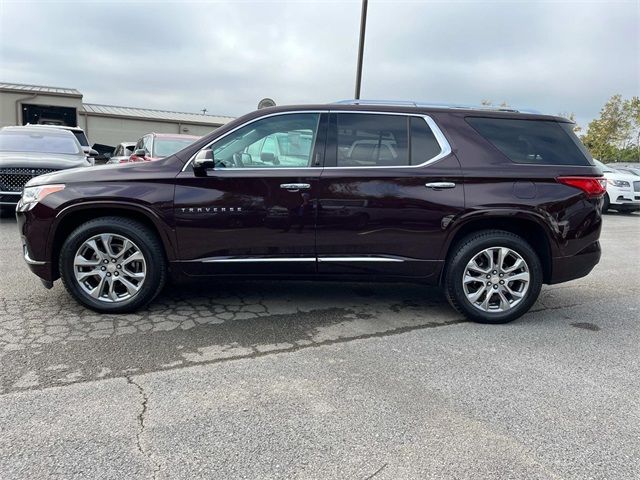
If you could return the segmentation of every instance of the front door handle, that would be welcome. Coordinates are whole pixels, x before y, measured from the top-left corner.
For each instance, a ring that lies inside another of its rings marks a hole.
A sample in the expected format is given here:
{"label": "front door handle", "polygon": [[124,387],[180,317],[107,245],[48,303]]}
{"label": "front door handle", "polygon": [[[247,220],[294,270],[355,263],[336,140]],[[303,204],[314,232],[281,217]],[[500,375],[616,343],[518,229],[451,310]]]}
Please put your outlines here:
{"label": "front door handle", "polygon": [[424,184],[426,187],[432,189],[436,190],[445,189],[455,188],[456,183],[450,182],[432,182]]}
{"label": "front door handle", "polygon": [[296,192],[300,190],[306,190],[311,188],[311,185],[306,183],[286,183],[280,185],[280,188],[284,189],[291,192]]}

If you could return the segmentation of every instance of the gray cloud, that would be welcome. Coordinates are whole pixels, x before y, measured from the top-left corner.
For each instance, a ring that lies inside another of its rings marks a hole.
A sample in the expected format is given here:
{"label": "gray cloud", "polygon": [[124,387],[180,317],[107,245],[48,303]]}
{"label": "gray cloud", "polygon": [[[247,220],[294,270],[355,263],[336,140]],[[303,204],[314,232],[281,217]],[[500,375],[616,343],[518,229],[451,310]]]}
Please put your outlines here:
{"label": "gray cloud", "polygon": [[[195,111],[205,107],[212,113],[238,115],[254,109],[260,97],[271,96],[280,104],[330,101],[353,96],[360,3],[356,2],[68,2],[5,2],[0,7],[0,74],[3,81],[74,87],[82,91],[88,102]],[[575,112],[580,124],[586,124],[612,94],[637,95],[640,90],[640,13],[637,1],[575,2],[495,1],[491,2],[370,2],[362,93],[365,98],[414,99],[476,104],[485,99],[535,108],[548,113]]]}

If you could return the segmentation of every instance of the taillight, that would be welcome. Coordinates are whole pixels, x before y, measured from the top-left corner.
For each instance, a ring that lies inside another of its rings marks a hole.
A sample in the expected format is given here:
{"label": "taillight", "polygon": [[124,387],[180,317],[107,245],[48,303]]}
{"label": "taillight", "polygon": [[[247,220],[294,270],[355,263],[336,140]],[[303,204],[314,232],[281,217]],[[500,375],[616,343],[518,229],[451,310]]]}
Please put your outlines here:
{"label": "taillight", "polygon": [[556,177],[556,180],[560,183],[577,188],[586,193],[588,197],[596,197],[604,195],[606,191],[606,179],[602,177],[590,177],[568,176]]}

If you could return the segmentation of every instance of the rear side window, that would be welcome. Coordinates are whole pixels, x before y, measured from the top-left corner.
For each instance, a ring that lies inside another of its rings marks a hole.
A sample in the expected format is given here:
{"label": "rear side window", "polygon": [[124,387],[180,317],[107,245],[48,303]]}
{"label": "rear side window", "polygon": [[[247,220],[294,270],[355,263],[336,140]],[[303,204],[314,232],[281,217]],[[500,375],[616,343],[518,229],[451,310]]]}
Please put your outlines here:
{"label": "rear side window", "polygon": [[411,165],[419,165],[428,161],[441,153],[441,148],[437,140],[431,129],[423,118],[411,117]]}
{"label": "rear side window", "polygon": [[368,114],[337,114],[337,167],[344,167],[405,166],[409,165],[408,132],[408,124],[406,116]]}
{"label": "rear side window", "polygon": [[571,130],[570,124],[543,120],[526,120],[495,118],[467,117],[466,121],[480,134],[511,160],[516,163],[529,164],[572,165],[592,165],[589,154]]}

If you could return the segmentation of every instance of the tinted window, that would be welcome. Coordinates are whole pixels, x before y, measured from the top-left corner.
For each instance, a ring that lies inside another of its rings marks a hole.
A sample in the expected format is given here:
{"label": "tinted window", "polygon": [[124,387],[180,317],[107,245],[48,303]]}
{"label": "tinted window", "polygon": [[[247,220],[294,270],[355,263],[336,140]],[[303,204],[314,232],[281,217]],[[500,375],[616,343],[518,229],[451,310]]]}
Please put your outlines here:
{"label": "tinted window", "polygon": [[29,152],[63,154],[76,154],[80,153],[80,146],[74,136],[67,132],[49,132],[19,131],[0,131],[0,151],[21,152]]}
{"label": "tinted window", "polygon": [[302,113],[298,114],[286,114],[260,119],[241,128],[218,141],[213,144],[213,152],[216,168],[297,168],[311,165],[312,152],[317,133],[320,114],[316,113]]}
{"label": "tinted window", "polygon": [[467,122],[484,137],[511,160],[517,163],[567,165],[591,165],[590,160],[587,154],[571,130],[570,125],[553,121],[466,117]]}
{"label": "tinted window", "polygon": [[441,148],[434,135],[431,129],[423,118],[411,117],[411,165],[417,165],[422,164],[440,154]]}
{"label": "tinted window", "polygon": [[84,132],[82,131],[72,131],[72,132],[82,147],[83,146],[89,146],[89,143],[87,138]]}
{"label": "tinted window", "polygon": [[408,117],[391,115],[361,114],[337,114],[337,167],[404,166],[409,165],[408,146]]}

